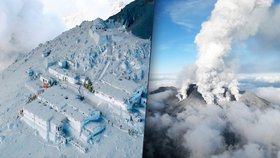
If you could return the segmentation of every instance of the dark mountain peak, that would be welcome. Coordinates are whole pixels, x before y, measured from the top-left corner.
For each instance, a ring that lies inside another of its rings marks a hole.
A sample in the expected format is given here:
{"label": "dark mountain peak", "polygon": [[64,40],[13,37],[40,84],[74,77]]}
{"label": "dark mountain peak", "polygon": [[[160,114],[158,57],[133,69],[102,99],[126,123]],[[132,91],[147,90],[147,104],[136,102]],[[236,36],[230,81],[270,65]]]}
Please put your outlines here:
{"label": "dark mountain peak", "polygon": [[[239,91],[240,97],[238,101],[242,102],[248,106],[251,107],[264,108],[269,106],[270,104],[270,102],[260,97],[253,93],[244,91]],[[202,95],[198,90],[198,88],[196,84],[190,84],[188,89],[186,90],[187,98],[186,98],[180,102],[184,103],[182,104],[187,103],[193,102],[198,103],[206,103]],[[228,88],[225,88],[224,97],[229,96],[230,96],[230,101],[237,101],[236,97],[229,92]],[[217,101],[215,104],[219,105],[218,104]]]}
{"label": "dark mountain peak", "polygon": [[189,96],[193,93],[196,93],[197,92],[201,95],[197,90],[197,88],[198,88],[196,84],[190,84],[188,89],[186,90],[187,96]]}
{"label": "dark mountain peak", "polygon": [[134,35],[139,37],[145,39],[151,38],[152,34],[153,24],[154,4],[154,0],[135,0],[129,4],[124,7],[120,12],[108,18],[108,20],[114,20],[114,21],[122,23],[127,29],[127,30],[131,31]]}
{"label": "dark mountain peak", "polygon": [[206,104],[206,102],[203,97],[201,93],[198,90],[198,88],[196,84],[190,84],[188,89],[186,90],[187,98],[186,98],[182,100],[181,99],[181,104]]}
{"label": "dark mountain peak", "polygon": [[[153,94],[161,93],[169,90],[172,92],[173,92],[171,96],[169,96],[169,101],[166,102],[172,102],[169,104],[173,105],[177,105],[178,101],[180,102],[178,103],[183,107],[186,105],[193,105],[202,104],[206,104],[206,102],[203,97],[201,93],[198,90],[198,88],[196,84],[190,84],[188,89],[185,91],[187,95],[188,96],[184,99],[180,101],[179,101],[178,97],[179,94],[178,93],[177,88],[171,86],[169,87],[160,87],[157,89],[149,93],[152,95]],[[255,107],[261,109],[263,109],[270,106],[271,104],[270,102],[262,98],[251,92],[243,91],[241,91],[239,92],[240,96],[238,100],[239,101],[245,104],[250,107]],[[230,101],[237,101],[237,99],[229,92],[227,88],[225,88],[225,97],[227,92],[228,94],[226,95],[230,95]],[[222,107],[222,105],[219,105],[217,102],[216,104]]]}

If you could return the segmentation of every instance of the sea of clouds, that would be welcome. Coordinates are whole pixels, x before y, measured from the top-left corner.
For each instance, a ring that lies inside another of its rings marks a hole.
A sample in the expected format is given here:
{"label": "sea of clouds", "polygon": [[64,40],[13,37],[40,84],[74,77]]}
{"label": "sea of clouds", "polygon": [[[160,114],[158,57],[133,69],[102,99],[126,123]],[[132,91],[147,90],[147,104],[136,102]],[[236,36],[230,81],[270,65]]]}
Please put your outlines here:
{"label": "sea of clouds", "polygon": [[[258,87],[256,93],[260,96],[273,103],[271,107],[263,108],[249,106],[242,102],[229,102],[223,105],[222,107],[214,104],[180,104],[175,96],[177,92],[170,90],[150,95],[148,100],[145,136],[144,155],[148,157],[180,157],[185,158],[187,157],[196,158],[275,158],[280,157],[280,106],[275,103],[279,102],[280,88],[267,87]],[[169,101],[173,99],[175,101]]]}

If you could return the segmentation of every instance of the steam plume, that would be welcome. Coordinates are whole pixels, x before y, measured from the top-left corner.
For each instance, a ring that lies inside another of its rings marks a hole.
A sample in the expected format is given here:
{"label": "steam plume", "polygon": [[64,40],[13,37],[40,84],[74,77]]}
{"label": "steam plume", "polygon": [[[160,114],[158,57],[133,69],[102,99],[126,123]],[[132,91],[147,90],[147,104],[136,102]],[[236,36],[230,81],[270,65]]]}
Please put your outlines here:
{"label": "steam plume", "polygon": [[244,40],[251,36],[255,35],[258,31],[262,18],[272,4],[272,0],[230,0],[232,1],[224,0],[218,0],[213,11],[212,12],[209,20],[203,23],[200,32],[196,37],[195,42],[198,47],[198,58],[196,62],[197,69],[195,73],[196,77],[195,77],[199,92],[203,95],[203,97],[208,104],[229,100],[231,95],[234,95],[237,100],[238,98],[238,83],[234,76],[234,72],[232,71],[230,66],[226,64],[225,59],[231,50],[233,43]]}

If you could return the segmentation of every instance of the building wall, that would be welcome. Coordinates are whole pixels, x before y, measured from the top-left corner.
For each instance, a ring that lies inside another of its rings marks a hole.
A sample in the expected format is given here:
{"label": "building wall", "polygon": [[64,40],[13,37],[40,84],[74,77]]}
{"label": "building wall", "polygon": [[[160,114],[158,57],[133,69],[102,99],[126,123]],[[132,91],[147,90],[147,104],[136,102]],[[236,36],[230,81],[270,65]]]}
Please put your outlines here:
{"label": "building wall", "polygon": [[41,116],[38,116],[30,112],[26,109],[23,109],[23,115],[22,120],[28,125],[34,129],[38,131],[38,133],[41,137],[47,141],[50,141],[55,142],[56,140],[56,130],[57,124],[52,123],[51,120],[44,120],[39,117]]}
{"label": "building wall", "polygon": [[126,110],[126,107],[123,101],[114,99],[114,98],[110,96],[103,93],[103,92],[98,91],[94,94],[97,96],[101,98],[106,101],[110,102],[120,107],[122,108],[120,109]]}
{"label": "building wall", "polygon": [[75,84],[79,82],[76,78],[75,80],[75,77],[71,77],[64,74],[62,74],[51,68],[49,68],[49,73],[53,75],[57,78],[64,81],[68,82],[72,84]]}
{"label": "building wall", "polygon": [[37,130],[39,135],[44,139],[47,141],[49,140],[48,135],[48,127],[46,122],[44,123],[42,123],[42,121],[38,119],[36,119],[38,118],[34,116],[36,115],[31,114],[25,110],[24,111],[24,117],[22,119],[25,123],[34,129]]}

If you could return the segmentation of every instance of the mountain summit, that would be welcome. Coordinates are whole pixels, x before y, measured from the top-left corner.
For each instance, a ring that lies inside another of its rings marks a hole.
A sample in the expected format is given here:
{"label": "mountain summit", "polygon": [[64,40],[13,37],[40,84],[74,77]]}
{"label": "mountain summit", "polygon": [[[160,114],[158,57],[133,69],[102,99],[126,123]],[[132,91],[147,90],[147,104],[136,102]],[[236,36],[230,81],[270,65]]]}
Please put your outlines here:
{"label": "mountain summit", "polygon": [[[117,18],[111,18],[105,21],[99,18],[92,21],[84,21],[80,25],[62,33],[54,39],[38,46],[28,53],[17,58],[15,62],[0,74],[0,85],[2,89],[0,93],[0,152],[2,157],[55,157],[59,155],[64,158],[70,156],[77,157],[89,156],[100,157],[141,157],[142,153],[146,101],[151,41],[135,35],[142,21],[136,9],[142,1],[136,1],[124,8],[121,12],[129,10],[134,20],[124,23]],[[150,22],[145,28],[153,28]],[[151,8],[152,2],[147,2]],[[144,19],[149,21],[153,19]]]}

